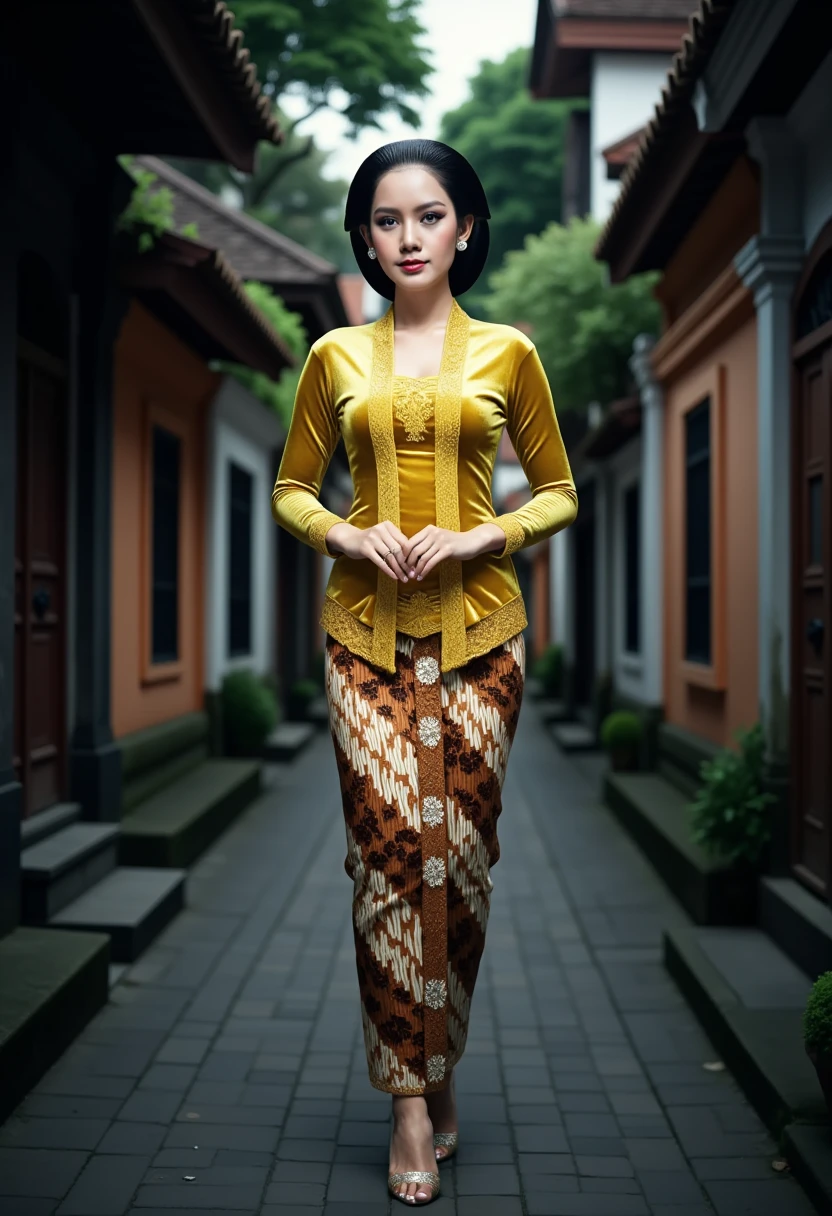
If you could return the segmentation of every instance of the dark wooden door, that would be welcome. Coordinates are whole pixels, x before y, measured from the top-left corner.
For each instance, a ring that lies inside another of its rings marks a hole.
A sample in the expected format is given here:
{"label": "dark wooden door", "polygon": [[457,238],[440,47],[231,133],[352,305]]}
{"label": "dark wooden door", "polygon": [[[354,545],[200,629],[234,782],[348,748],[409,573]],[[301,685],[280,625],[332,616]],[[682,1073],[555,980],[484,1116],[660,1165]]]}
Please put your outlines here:
{"label": "dark wooden door", "polygon": [[792,809],[793,855],[796,875],[821,894],[832,895],[832,609],[832,427],[829,422],[832,405],[832,342],[809,354],[798,366],[799,395],[795,430],[794,547],[796,562],[793,632],[793,710],[792,763],[795,791]]}
{"label": "dark wooden door", "polygon": [[60,362],[24,344],[19,362],[18,441],[15,570],[15,683],[14,762],[17,779],[22,783],[24,816],[33,814],[61,800],[65,787],[65,546],[67,518],[66,483],[67,446],[65,377]]}
{"label": "dark wooden door", "polygon": [[596,550],[595,507],[595,484],[591,482],[580,489],[581,510],[573,528],[575,551],[575,661],[574,684],[576,706],[584,707],[592,705],[595,677],[595,585]]}

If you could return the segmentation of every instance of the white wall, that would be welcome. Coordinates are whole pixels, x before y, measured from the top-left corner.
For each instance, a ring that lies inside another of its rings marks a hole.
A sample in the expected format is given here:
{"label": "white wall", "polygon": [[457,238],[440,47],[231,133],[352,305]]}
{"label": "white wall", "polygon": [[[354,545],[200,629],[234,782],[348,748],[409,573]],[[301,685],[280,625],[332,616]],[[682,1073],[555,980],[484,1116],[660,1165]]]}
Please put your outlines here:
{"label": "white wall", "polygon": [[620,182],[607,180],[603,150],[649,122],[666,80],[671,61],[671,55],[650,53],[597,52],[593,55],[590,91],[590,134],[591,146],[590,201],[591,215],[599,222],[605,222],[620,189]]}
{"label": "white wall", "polygon": [[639,592],[642,609],[640,625],[639,651],[636,655],[626,650],[625,641],[626,553],[625,518],[625,494],[632,485],[642,481],[642,444],[640,438],[630,441],[610,462],[609,469],[611,487],[612,512],[609,561],[612,577],[613,591],[609,602],[612,615],[610,630],[613,658],[613,675],[616,691],[641,703],[648,701],[645,689],[643,651],[653,640],[645,637],[643,608],[646,590],[642,576]]}
{"label": "white wall", "polygon": [[[206,567],[206,687],[216,691],[227,671],[247,666],[260,673],[273,670],[275,647],[276,542],[275,525],[271,515],[271,494],[273,487],[273,453],[281,444],[285,433],[277,417],[232,378],[226,377],[211,407],[208,429],[208,513]],[[247,471],[253,479],[252,546],[252,649],[250,655],[228,658],[229,480],[229,466],[231,461]]]}

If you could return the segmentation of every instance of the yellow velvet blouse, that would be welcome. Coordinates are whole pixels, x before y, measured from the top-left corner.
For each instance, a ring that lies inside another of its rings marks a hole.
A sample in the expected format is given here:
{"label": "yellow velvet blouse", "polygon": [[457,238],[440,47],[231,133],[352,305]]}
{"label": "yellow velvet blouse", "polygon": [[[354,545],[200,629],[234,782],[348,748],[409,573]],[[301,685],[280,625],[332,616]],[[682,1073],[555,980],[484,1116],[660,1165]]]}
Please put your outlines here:
{"label": "yellow velvet blouse", "polygon": [[[449,318],[438,378],[413,379],[394,376],[394,309],[372,324],[333,330],[313,345],[300,378],[292,419],[272,498],[273,517],[294,536],[334,559],[320,621],[325,630],[360,656],[390,672],[395,671],[395,631],[422,637],[441,630],[441,670],[450,671],[519,632],[528,623],[511,554],[564,528],[576,517],[577,497],[547,378],[533,343],[516,328],[471,319],[455,301]],[[330,554],[325,541],[328,529],[344,519],[323,507],[318,497],[326,469],[341,435],[344,440],[355,495],[346,521],[362,529],[386,519],[411,536],[428,523],[461,532],[486,522],[496,522],[506,534],[505,548],[465,562],[445,561],[421,582],[396,581],[368,560]],[[534,497],[519,510],[496,516],[491,497],[492,477],[500,436],[506,426]]]}

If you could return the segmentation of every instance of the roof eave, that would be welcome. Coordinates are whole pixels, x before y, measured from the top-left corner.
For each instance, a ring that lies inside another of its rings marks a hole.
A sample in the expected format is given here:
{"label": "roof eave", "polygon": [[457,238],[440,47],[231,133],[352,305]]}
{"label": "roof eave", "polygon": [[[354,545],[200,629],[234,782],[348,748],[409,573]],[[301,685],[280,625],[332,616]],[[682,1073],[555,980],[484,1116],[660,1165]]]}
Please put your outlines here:
{"label": "roof eave", "polygon": [[203,349],[210,358],[239,363],[276,380],[286,368],[296,364],[296,359],[267,319],[247,296],[242,282],[221,253],[197,242],[167,233],[157,239],[153,249],[145,254],[126,255],[119,265],[119,280],[123,286],[142,295],[152,311],[152,293],[162,293],[197,325],[203,336]]}

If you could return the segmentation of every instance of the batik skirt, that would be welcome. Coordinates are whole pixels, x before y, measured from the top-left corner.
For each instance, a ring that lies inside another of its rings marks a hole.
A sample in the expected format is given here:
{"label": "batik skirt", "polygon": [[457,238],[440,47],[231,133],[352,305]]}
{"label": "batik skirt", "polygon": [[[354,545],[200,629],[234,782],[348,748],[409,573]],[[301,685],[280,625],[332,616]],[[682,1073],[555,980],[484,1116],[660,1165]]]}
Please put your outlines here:
{"label": "batik skirt", "polygon": [[525,648],[522,633],[452,671],[440,674],[440,634],[417,638],[398,633],[395,675],[376,667],[327,634],[325,656],[327,694],[341,788],[347,840],[345,868],[354,883],[352,913],[363,1026],[370,1081],[375,1088],[395,1094],[419,1095],[443,1088],[466,1043],[471,1003],[484,944],[492,887],[490,870],[500,856],[497,828],[505,772],[518,721],[524,684]]}

